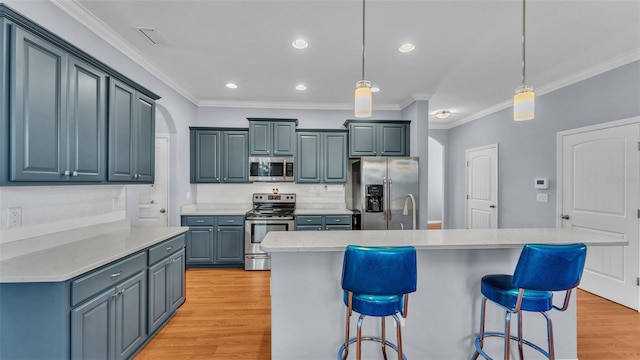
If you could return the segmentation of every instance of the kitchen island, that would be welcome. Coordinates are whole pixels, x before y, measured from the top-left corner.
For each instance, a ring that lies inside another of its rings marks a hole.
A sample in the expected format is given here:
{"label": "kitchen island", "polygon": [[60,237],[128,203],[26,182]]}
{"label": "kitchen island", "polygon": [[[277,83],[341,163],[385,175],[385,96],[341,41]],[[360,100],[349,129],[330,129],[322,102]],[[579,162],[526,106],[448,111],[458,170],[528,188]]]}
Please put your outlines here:
{"label": "kitchen island", "polygon": [[[345,307],[342,301],[341,274],[344,250],[347,245],[384,246],[414,246],[417,251],[418,280],[417,291],[409,296],[408,316],[402,332],[404,350],[408,359],[466,360],[474,351],[473,340],[478,331],[480,295],[480,280],[485,274],[500,273],[512,274],[523,244],[529,243],[566,243],[583,242],[589,246],[628,245],[625,239],[594,233],[561,229],[492,229],[488,230],[442,230],[323,232],[269,232],[262,243],[262,248],[271,253],[272,359],[335,359],[339,348],[343,342]],[[577,359],[575,295],[567,312],[552,311],[557,359]],[[546,344],[544,319],[538,314],[524,314],[524,337],[540,344]],[[487,331],[500,331],[503,326],[504,312],[489,304],[487,308]],[[363,359],[382,359],[377,343],[365,342],[363,346]],[[363,336],[379,336],[379,320],[366,318],[363,328]],[[493,338],[486,341],[485,348],[497,358],[501,357],[501,339]],[[387,321],[388,339],[395,342],[394,321]],[[528,360],[540,358],[540,354],[524,349]],[[353,316],[351,334],[355,336],[355,320]],[[350,359],[356,355],[354,349],[350,354]]]}

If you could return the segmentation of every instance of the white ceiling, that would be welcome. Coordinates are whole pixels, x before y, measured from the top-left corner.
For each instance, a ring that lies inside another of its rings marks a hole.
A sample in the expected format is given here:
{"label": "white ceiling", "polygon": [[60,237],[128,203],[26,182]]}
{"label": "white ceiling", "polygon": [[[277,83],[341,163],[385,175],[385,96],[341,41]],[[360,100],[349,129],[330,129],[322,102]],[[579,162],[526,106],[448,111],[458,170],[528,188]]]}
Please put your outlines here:
{"label": "white ceiling", "polygon": [[[61,8],[88,26],[199,106],[258,106],[292,108],[352,109],[354,84],[361,78],[362,2],[357,0],[217,0],[129,1],[99,0],[51,0]],[[368,0],[366,4],[366,78],[381,89],[374,97],[374,109],[399,110],[415,99],[429,99],[431,111],[450,109],[454,115],[439,126],[446,127],[472,120],[482,115],[509,106],[514,90],[521,83],[521,32],[522,2],[518,0]],[[534,86],[538,95],[640,58],[640,0],[528,0],[527,5],[526,54],[527,82]],[[166,39],[168,45],[152,45],[135,29],[140,27],[153,28]],[[306,50],[295,50],[290,43],[298,37],[304,37],[310,44]],[[396,49],[406,41],[416,43],[416,50],[403,54]],[[238,83],[238,89],[232,90],[225,87],[226,82]],[[302,92],[293,88],[302,82],[309,88]]]}

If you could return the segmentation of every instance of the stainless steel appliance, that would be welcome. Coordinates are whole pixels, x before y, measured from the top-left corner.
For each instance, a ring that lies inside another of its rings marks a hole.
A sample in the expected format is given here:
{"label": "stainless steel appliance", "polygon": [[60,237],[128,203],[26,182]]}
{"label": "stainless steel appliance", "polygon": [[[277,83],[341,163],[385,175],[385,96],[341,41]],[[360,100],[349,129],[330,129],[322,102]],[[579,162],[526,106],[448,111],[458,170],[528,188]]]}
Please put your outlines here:
{"label": "stainless steel appliance", "polygon": [[268,270],[271,268],[270,255],[259,248],[260,244],[268,232],[273,231],[294,231],[294,216],[296,200],[296,194],[283,194],[257,193],[253,195],[253,209],[246,213],[245,222],[245,270]]}
{"label": "stainless steel appliance", "polygon": [[413,225],[413,216],[405,209],[406,199],[410,199],[417,216],[419,212],[417,206],[419,198],[419,163],[418,158],[408,157],[363,157],[358,161],[352,164],[352,204],[353,210],[360,210],[361,230],[389,230],[412,229]]}
{"label": "stainless steel appliance", "polygon": [[294,174],[294,157],[249,157],[249,182],[291,182],[295,181]]}

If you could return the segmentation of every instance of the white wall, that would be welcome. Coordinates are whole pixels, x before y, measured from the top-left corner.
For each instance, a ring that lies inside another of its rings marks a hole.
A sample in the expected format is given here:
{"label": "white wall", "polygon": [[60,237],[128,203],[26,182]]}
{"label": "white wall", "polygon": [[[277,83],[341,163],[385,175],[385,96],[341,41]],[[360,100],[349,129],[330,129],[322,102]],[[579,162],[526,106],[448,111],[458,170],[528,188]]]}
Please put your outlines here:
{"label": "white wall", "polygon": [[429,152],[428,155],[428,210],[427,219],[430,221],[443,221],[444,194],[443,180],[444,174],[444,150],[442,144],[429,136],[428,143]]}

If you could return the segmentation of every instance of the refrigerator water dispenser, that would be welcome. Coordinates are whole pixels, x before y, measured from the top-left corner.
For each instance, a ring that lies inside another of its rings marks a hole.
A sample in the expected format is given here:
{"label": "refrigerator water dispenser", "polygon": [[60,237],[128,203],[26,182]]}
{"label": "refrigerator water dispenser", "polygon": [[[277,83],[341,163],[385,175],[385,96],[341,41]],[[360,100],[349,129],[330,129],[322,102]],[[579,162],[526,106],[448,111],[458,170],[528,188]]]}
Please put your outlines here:
{"label": "refrigerator water dispenser", "polygon": [[383,212],[384,207],[383,200],[383,185],[366,185],[366,212]]}

